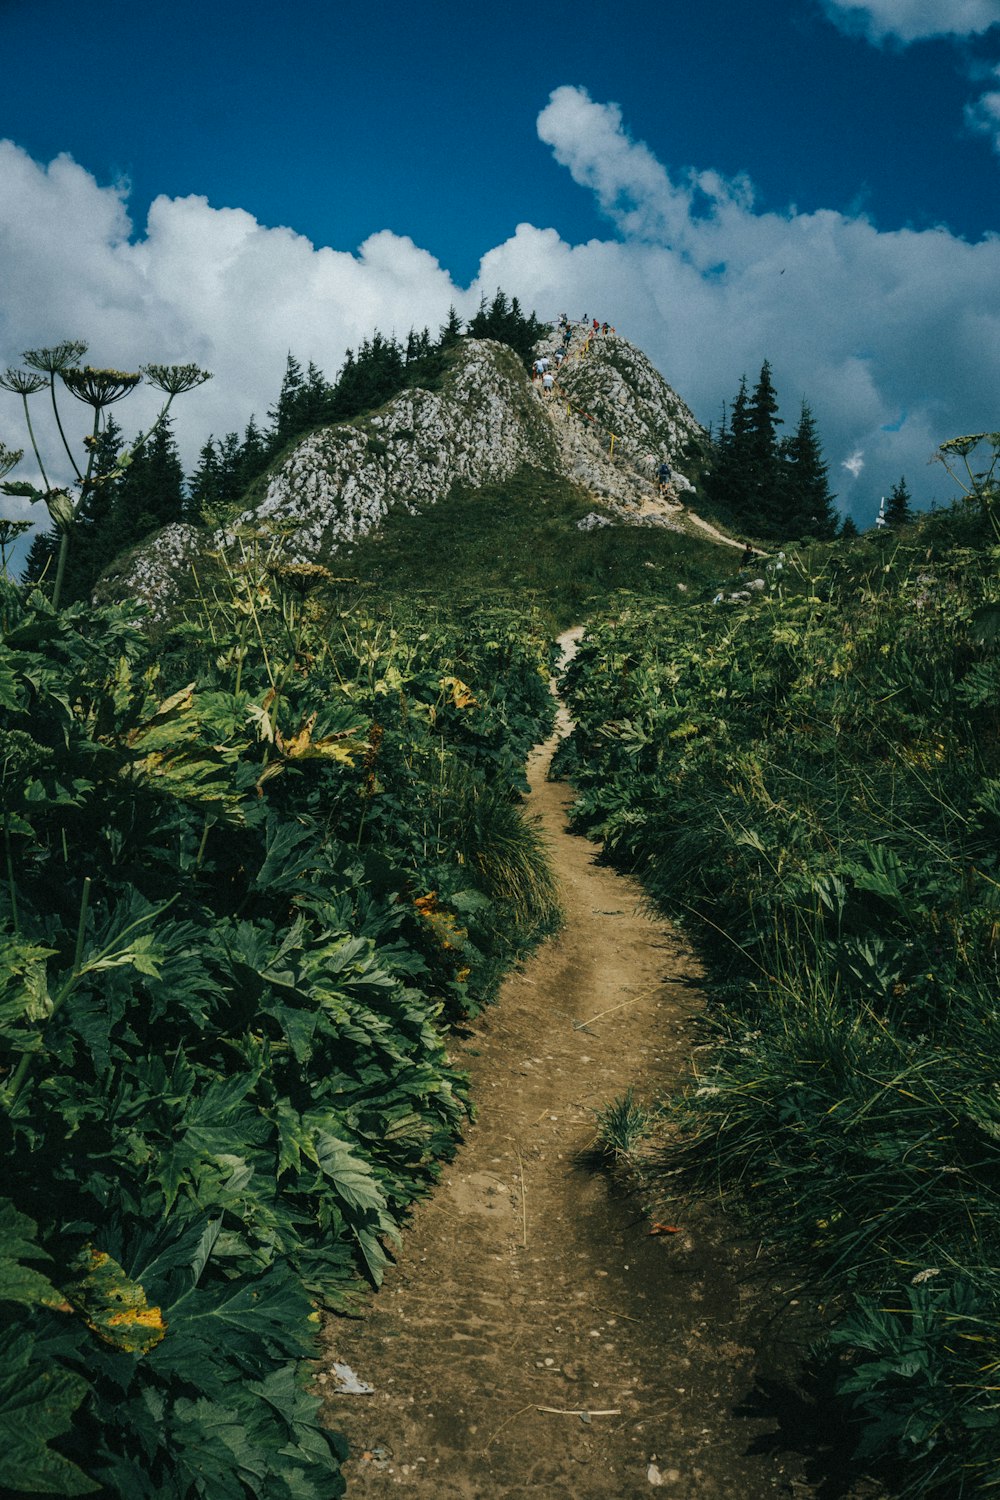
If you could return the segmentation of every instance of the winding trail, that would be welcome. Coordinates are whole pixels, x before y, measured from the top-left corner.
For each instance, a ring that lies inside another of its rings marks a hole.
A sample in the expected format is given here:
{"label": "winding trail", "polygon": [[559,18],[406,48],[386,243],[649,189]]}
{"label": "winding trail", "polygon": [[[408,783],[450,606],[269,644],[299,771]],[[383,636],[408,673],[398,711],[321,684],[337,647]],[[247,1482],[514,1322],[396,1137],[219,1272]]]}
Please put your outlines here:
{"label": "winding trail", "polygon": [[[690,1022],[702,1005],[696,961],[678,933],[645,910],[638,885],[595,863],[595,846],[564,831],[569,788],[545,780],[549,761],[568,722],[562,709],[559,731],[531,758],[529,811],[547,832],[566,910],[566,926],[507,981],[499,999],[456,1046],[454,1059],[470,1072],[478,1118],[432,1197],[417,1207],[396,1264],[360,1320],[333,1318],[327,1329],[328,1359],[318,1375],[327,1421],[348,1438],[352,1455],[345,1467],[349,1499],[401,1493],[422,1500],[633,1500],[658,1488],[685,1500],[747,1500],[812,1494],[793,1455],[748,1451],[774,1431],[774,1420],[737,1414],[761,1368],[755,1345],[776,1341],[763,1319],[775,1311],[753,1270],[753,1247],[736,1245],[708,1208],[691,1208],[677,1232],[653,1236],[637,1202],[578,1159],[594,1141],[596,1114],[630,1087],[647,1096],[682,1077],[692,1043]],[[375,1390],[367,1395],[338,1394],[332,1361],[343,1361]]]}

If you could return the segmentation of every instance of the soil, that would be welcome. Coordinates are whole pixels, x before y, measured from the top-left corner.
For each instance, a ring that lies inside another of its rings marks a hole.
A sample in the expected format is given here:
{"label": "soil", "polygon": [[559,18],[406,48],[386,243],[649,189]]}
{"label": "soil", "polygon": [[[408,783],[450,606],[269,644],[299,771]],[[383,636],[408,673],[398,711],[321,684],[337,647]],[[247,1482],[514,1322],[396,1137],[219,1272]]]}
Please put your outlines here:
{"label": "soil", "polygon": [[[506,982],[499,999],[456,1043],[454,1056],[470,1074],[477,1118],[434,1194],[416,1209],[394,1268],[360,1319],[332,1318],[327,1327],[328,1355],[317,1376],[327,1422],[347,1437],[352,1455],[345,1466],[349,1498],[404,1494],[415,1500],[633,1500],[658,1488],[685,1500],[743,1500],[812,1495],[801,1455],[785,1449],[779,1414],[761,1393],[796,1356],[796,1292],[709,1203],[671,1208],[677,1219],[653,1234],[642,1201],[592,1160],[597,1114],[632,1087],[647,1100],[684,1079],[697,1038],[693,1024],[704,1003],[696,958],[678,931],[648,911],[639,886],[598,863],[596,846],[564,831],[569,788],[545,779],[556,736],[532,757],[528,810],[546,829],[563,893],[566,926]],[[333,1361],[347,1365],[373,1392],[342,1394]]]}

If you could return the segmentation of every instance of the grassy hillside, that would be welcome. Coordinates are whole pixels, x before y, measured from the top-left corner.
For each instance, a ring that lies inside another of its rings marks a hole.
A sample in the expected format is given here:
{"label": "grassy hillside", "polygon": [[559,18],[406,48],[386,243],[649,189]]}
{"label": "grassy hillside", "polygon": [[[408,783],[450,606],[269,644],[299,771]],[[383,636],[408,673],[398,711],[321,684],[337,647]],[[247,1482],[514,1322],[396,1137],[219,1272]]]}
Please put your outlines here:
{"label": "grassy hillside", "polygon": [[813,1269],[816,1297],[831,1318],[824,1365],[853,1430],[858,1462],[886,1474],[895,1494],[946,1498],[992,1492],[1000,1481],[1000,1417],[995,1396],[1000,1357],[1000,1093],[998,1087],[1000,948],[1000,584],[994,512],[1000,492],[982,487],[970,502],[901,532],[820,548],[770,564],[764,590],[732,603],[628,611],[590,632],[569,675],[576,731],[561,760],[578,785],[577,826],[604,839],[609,856],[641,874],[656,902],[698,932],[714,971],[714,999],[691,1087],[664,1103],[668,1124],[654,1167],[666,1183],[723,1187],[753,1218],[756,1230]]}
{"label": "grassy hillside", "polygon": [[721,547],[661,528],[615,525],[582,532],[576,524],[595,509],[593,502],[580,488],[552,473],[526,468],[507,482],[472,491],[456,488],[448,497],[416,514],[393,511],[380,532],[361,541],[343,555],[343,572],[358,580],[375,603],[407,598],[444,611],[468,609],[469,600],[533,604],[554,632],[601,612],[618,591],[627,590],[649,600],[699,595],[735,573],[735,554]]}

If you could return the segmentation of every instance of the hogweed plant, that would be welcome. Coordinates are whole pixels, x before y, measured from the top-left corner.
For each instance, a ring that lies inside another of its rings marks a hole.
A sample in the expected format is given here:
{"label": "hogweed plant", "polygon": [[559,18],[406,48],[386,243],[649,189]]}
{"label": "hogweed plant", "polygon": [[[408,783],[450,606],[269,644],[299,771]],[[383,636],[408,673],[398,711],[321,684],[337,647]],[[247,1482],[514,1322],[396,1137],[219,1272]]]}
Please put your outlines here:
{"label": "hogweed plant", "polygon": [[[997,472],[1000,461],[1000,432],[982,432],[956,437],[940,445],[936,458],[941,463],[969,501],[977,501],[984,517],[989,521],[995,536],[1000,540],[1000,532],[994,510],[1000,491]],[[988,461],[984,460],[981,450],[984,443],[988,448]],[[984,468],[976,468],[970,460],[985,464]]]}
{"label": "hogweed plant", "polygon": [[[87,499],[97,487],[119,477],[165,422],[174,398],[204,383],[212,376],[194,364],[174,365],[150,364],[133,373],[78,364],[88,349],[82,341],[66,340],[55,346],[25,351],[22,357],[27,368],[8,368],[0,377],[0,387],[20,396],[29,440],[41,480],[41,487],[25,481],[4,481],[0,489],[6,495],[44,503],[60,538],[52,600],[54,609],[59,607],[72,533]],[[167,397],[151,426],[137,436],[131,447],[118,455],[116,466],[109,473],[95,473],[99,438],[108,408],[133,392],[144,380]],[[73,477],[69,484],[52,484],[37,440],[29,403],[31,398],[48,388],[56,425]],[[56,377],[73,397],[94,411],[91,432],[83,440],[87,460],[80,464],[65,431],[57,397]],[[0,476],[14,467],[0,462]],[[10,456],[9,450],[1,449],[0,460]]]}

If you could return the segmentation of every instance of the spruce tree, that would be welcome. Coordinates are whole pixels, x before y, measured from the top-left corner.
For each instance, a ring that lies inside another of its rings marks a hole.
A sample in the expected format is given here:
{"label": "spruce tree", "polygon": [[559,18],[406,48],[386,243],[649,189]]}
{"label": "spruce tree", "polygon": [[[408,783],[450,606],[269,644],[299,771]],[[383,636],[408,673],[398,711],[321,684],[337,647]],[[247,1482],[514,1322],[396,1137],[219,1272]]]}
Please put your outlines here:
{"label": "spruce tree", "polygon": [[334,420],[344,420],[382,405],[406,386],[407,380],[405,352],[395,338],[386,339],[377,329],[371,339],[366,339],[355,354],[349,349],[333,390],[331,406]]}
{"label": "spruce tree", "polygon": [[781,424],[776,393],[772,381],[769,362],[765,360],[747,407],[746,476],[748,493],[747,502],[746,528],[767,536],[780,536],[782,529],[782,468],[776,430]]}
{"label": "spruce tree", "polygon": [[891,490],[885,513],[886,524],[890,527],[898,527],[910,523],[915,518],[911,502],[912,498],[906,484],[904,475]]}
{"label": "spruce tree", "polygon": [[478,311],[469,324],[468,333],[475,338],[492,339],[506,344],[518,353],[526,367],[530,369],[534,354],[534,348],[540,338],[549,331],[549,325],[542,323],[533,312],[525,316],[516,297],[509,299],[501,288],[497,288],[493,300],[488,304],[483,293]]}
{"label": "spruce tree", "polygon": [[837,533],[837,517],[828,483],[828,468],[824,461],[814,418],[809,404],[803,400],[799,423],[795,433],[781,445],[783,468],[779,489],[781,504],[779,517],[780,527],[778,534],[792,538],[807,536],[824,540],[831,540]]}
{"label": "spruce tree", "polygon": [[263,472],[267,465],[268,457],[266,439],[257,426],[252,414],[244,433],[240,457],[240,471],[241,483],[243,490]]}
{"label": "spruce tree", "polygon": [[454,306],[450,304],[446,323],[440,327],[438,345],[439,349],[444,350],[453,346],[460,340],[463,332],[462,322]]}
{"label": "spruce tree", "polygon": [[141,536],[181,519],[185,510],[184,474],[170,422],[167,418],[157,427],[152,436],[134,455],[130,464],[117,484],[111,522],[120,546],[130,545]]}
{"label": "spruce tree", "polygon": [[841,525],[839,535],[842,539],[849,540],[858,537],[859,533],[858,527],[850,515],[845,515]]}
{"label": "spruce tree", "polygon": [[214,437],[210,434],[199,454],[198,465],[191,475],[188,484],[188,496],[183,519],[197,523],[203,507],[212,507],[218,502],[220,486],[220,462]]}
{"label": "spruce tree", "polygon": [[268,413],[271,425],[268,435],[268,447],[271,454],[278,452],[296,435],[296,412],[305,382],[300,364],[290,350],[286,357],[286,365],[277,403]]}
{"label": "spruce tree", "polygon": [[27,554],[22,574],[23,581],[30,584],[37,584],[43,577],[52,577],[59,546],[59,535],[53,528],[48,530],[36,532]]}
{"label": "spruce tree", "polygon": [[746,379],[744,375],[727,419],[725,412],[713,450],[710,469],[705,481],[708,497],[730,523],[753,531],[748,514],[751,499],[749,442],[750,438],[749,407]]}

